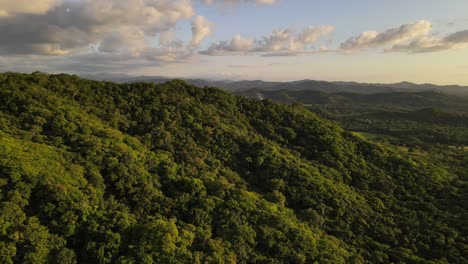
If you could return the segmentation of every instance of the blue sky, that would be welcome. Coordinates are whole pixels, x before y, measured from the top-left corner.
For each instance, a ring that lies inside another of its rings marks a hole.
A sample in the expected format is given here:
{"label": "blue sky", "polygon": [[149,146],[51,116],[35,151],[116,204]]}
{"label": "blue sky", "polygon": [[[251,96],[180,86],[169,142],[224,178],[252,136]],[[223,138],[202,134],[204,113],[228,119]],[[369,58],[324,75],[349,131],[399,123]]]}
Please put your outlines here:
{"label": "blue sky", "polygon": [[230,12],[218,12],[217,8],[198,4],[196,8],[203,14],[216,23],[216,27],[220,31],[213,33],[212,40],[228,38],[237,33],[242,33],[247,35],[256,36],[269,32],[274,28],[282,28],[290,26],[303,26],[327,24],[335,25],[338,41],[362,31],[384,29],[398,25],[424,19],[431,20],[437,27],[445,27],[453,21],[459,29],[468,28],[468,1],[460,0],[441,1],[437,0],[389,0],[385,1],[375,0],[329,0],[325,1],[305,0],[282,0],[277,4],[252,8],[252,5],[244,5],[231,8]]}
{"label": "blue sky", "polygon": [[402,0],[383,1],[359,0],[350,1],[280,0],[140,0],[136,1],[90,0],[38,0],[33,4],[26,0],[0,0],[0,34],[10,37],[0,40],[0,70],[87,73],[99,72],[221,79],[255,79],[284,81],[302,79],[341,80],[367,82],[392,82],[405,81],[468,85],[468,1]]}

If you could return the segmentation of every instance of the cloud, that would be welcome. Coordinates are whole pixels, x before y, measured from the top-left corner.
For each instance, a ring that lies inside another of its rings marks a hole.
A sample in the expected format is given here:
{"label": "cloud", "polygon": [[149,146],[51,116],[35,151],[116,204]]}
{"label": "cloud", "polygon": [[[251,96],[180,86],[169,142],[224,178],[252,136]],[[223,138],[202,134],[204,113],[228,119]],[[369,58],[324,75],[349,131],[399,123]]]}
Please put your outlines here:
{"label": "cloud", "polygon": [[205,4],[209,5],[214,4],[221,4],[234,6],[232,5],[238,5],[244,3],[254,3],[260,5],[270,5],[275,4],[279,1],[277,0],[201,0],[202,3]]}
{"label": "cloud", "polygon": [[313,27],[309,27],[305,29],[299,34],[298,38],[301,43],[310,44],[312,44],[317,41],[320,37],[325,36],[330,34],[334,31],[334,27],[329,25],[324,25],[326,26]]}
{"label": "cloud", "polygon": [[264,56],[294,56],[319,52],[325,49],[316,49],[314,45],[323,37],[331,34],[334,30],[333,26],[325,25],[324,26],[308,27],[298,32],[295,30],[290,28],[286,29],[275,29],[270,35],[264,36],[259,39],[246,39],[238,35],[234,37],[229,41],[220,41],[222,42],[212,44],[208,49],[200,52],[202,54],[213,56],[231,55],[240,54],[261,54]]}
{"label": "cloud", "polygon": [[341,44],[340,48],[345,51],[351,52],[371,48],[381,47],[383,46],[395,44],[422,36],[426,36],[430,31],[432,27],[431,23],[428,21],[422,20],[415,23],[402,25],[396,28],[392,28],[380,33],[373,31],[364,32],[357,36],[353,37],[349,39],[345,42]]}
{"label": "cloud", "polygon": [[[291,28],[273,30],[270,34],[255,38],[249,38],[237,35],[230,39],[211,44],[206,50],[199,51],[203,41],[213,32],[214,24],[204,17],[197,14],[194,9],[194,3],[201,3],[209,5],[235,6],[240,4],[261,5],[270,5],[280,2],[276,0],[138,0],[130,1],[108,0],[0,0],[0,69],[11,70],[37,69],[44,70],[78,72],[111,71],[149,67],[173,63],[189,62],[195,59],[198,53],[213,56],[238,55],[282,56],[296,56],[327,52],[342,51],[349,53],[370,49],[381,49],[388,52],[421,53],[460,48],[468,44],[468,31],[461,31],[445,35],[431,33],[432,26],[430,22],[423,20],[379,32],[370,31],[359,34],[342,43],[339,48],[327,47],[335,27],[327,25],[299,29]],[[190,22],[191,36],[186,36],[184,40],[178,38],[176,33],[180,31],[180,26],[187,26]]]}
{"label": "cloud", "polygon": [[388,51],[414,53],[421,53],[432,52],[462,48],[468,46],[468,29],[463,31],[459,31],[445,36],[446,37],[434,36],[424,36],[405,44],[400,44],[392,46]]}
{"label": "cloud", "polygon": [[163,46],[148,49],[138,54],[124,53],[117,53],[95,52],[75,54],[71,54],[67,56],[43,56],[31,55],[0,57],[0,71],[11,71],[30,72],[36,70],[55,73],[63,72],[74,73],[118,72],[134,72],[142,69],[146,69],[165,65],[169,63],[189,63],[194,60],[194,53],[179,41],[176,40]]}
{"label": "cloud", "polygon": [[211,29],[213,24],[207,20],[202,16],[197,16],[192,22],[192,43],[191,41],[192,46],[198,46],[204,38],[211,34],[212,29]]}
{"label": "cloud", "polygon": [[468,41],[468,30],[463,30],[465,31],[460,31],[449,35],[445,37],[444,41],[448,43],[452,43],[456,44],[461,43],[467,43]]}
{"label": "cloud", "polygon": [[222,41],[217,44],[212,44],[207,50],[199,52],[202,54],[214,56],[244,54],[248,53],[254,46],[254,40],[250,39],[243,39],[240,35],[236,35],[229,41]]}
{"label": "cloud", "polygon": [[75,54],[87,51],[94,45],[99,52],[114,53],[129,52],[133,55],[151,50],[154,45],[153,38],[175,27],[179,21],[192,18],[195,14],[191,2],[187,0],[172,0],[150,1],[145,0],[129,1],[105,0],[72,0],[58,1],[44,0],[26,1],[31,4],[28,8],[24,8],[18,3],[24,0],[14,1],[1,1],[0,10],[6,10],[8,15],[0,17],[0,34],[2,38],[0,45],[0,55],[23,55],[27,54],[42,55],[64,55]]}
{"label": "cloud", "polygon": [[383,48],[387,52],[423,53],[428,52],[434,52],[459,48],[466,46],[468,43],[468,30],[456,32],[443,37],[431,33],[432,25],[429,21],[422,20],[411,24],[407,24],[381,32],[371,31],[365,32],[344,42],[340,45],[340,49],[346,53],[350,53],[373,48]]}
{"label": "cloud", "polygon": [[445,43],[440,39],[436,37],[431,37],[425,36],[414,40],[408,43],[402,44],[397,44],[386,50],[388,52],[397,52],[416,53],[435,52],[444,50],[451,49],[451,45],[447,45],[447,43]]}
{"label": "cloud", "polygon": [[145,40],[144,42],[145,34],[141,29],[137,29],[132,27],[122,27],[117,30],[109,31],[106,35],[102,37],[97,48],[100,52],[109,53],[125,53],[136,54],[149,47]]}
{"label": "cloud", "polygon": [[62,0],[33,0],[35,1],[27,0],[0,0],[0,16],[8,16],[17,14],[21,13],[30,14],[43,14],[53,8],[62,3]]}

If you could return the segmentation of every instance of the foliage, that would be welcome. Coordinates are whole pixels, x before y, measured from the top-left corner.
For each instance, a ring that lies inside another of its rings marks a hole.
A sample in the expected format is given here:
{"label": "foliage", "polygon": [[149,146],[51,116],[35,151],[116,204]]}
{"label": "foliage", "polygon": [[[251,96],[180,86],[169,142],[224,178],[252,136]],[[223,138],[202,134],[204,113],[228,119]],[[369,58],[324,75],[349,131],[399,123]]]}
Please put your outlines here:
{"label": "foliage", "polygon": [[390,146],[372,141],[349,132],[298,105],[281,105],[268,100],[259,101],[235,96],[214,88],[196,88],[178,80],[162,84],[118,84],[85,80],[65,74],[58,75],[5,73],[0,75],[0,255],[2,263],[370,263],[396,262],[417,263],[467,263],[467,231],[462,219],[466,219],[467,158],[454,155],[449,164],[429,156],[402,153]]}

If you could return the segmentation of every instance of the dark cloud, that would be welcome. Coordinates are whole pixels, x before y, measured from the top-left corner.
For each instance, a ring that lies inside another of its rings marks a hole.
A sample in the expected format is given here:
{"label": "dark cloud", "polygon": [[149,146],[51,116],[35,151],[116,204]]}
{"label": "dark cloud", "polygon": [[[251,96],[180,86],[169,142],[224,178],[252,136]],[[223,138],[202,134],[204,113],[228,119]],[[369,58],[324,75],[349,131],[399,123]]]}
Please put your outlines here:
{"label": "dark cloud", "polygon": [[453,43],[467,43],[468,41],[468,30],[463,30],[465,31],[460,31],[449,35],[444,38],[445,43],[446,42]]}
{"label": "dark cloud", "polygon": [[[80,1],[56,1],[52,4],[39,6],[40,12],[32,9],[18,11],[13,1],[7,0],[11,4],[0,7],[7,15],[0,17],[0,34],[2,38],[0,45],[0,53],[4,55],[21,54],[61,55],[74,54],[84,49],[88,49],[90,45],[104,45],[98,50],[108,52],[141,52],[151,46],[148,40],[155,37],[160,33],[172,29],[181,19],[189,19],[195,15],[190,1],[181,0],[143,1],[84,0]],[[46,5],[50,9],[44,10]]]}
{"label": "dark cloud", "polygon": [[[177,63],[192,60],[198,46],[205,37],[211,33],[211,23],[202,16],[196,16],[191,0],[164,0],[152,1],[146,0],[130,1],[108,0],[37,0],[33,1],[19,0],[1,0],[0,5],[0,57],[11,69],[14,62],[17,69],[27,68],[40,69],[47,64],[49,70],[59,69],[63,71],[70,70],[81,72],[130,68],[135,69],[136,65],[145,66],[157,66],[166,63]],[[181,21],[192,21],[192,39],[183,42],[171,33]]]}

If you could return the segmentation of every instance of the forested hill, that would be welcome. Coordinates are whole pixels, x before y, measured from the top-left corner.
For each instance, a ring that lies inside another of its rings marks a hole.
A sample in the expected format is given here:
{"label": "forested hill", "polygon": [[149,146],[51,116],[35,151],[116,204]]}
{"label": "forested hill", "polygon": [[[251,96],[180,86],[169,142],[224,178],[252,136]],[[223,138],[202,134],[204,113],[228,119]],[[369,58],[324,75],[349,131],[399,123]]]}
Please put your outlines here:
{"label": "forested hill", "polygon": [[120,84],[83,80],[76,76],[4,73],[0,78],[0,263],[315,263],[467,263],[467,194],[467,159],[450,166],[428,156],[408,156],[388,146],[372,142],[346,131],[300,106],[243,98],[212,88],[197,88],[178,80],[162,84]]}
{"label": "forested hill", "polygon": [[392,92],[368,94],[364,94],[349,92],[330,93],[326,92],[310,90],[283,90],[273,91],[253,89],[249,90],[236,92],[241,95],[254,98],[269,99],[285,103],[299,103],[307,105],[319,106],[339,114],[343,114],[360,113],[378,110],[420,110],[424,108],[437,108],[446,111],[468,114],[468,97],[444,94],[445,93],[431,91],[415,92]]}
{"label": "forested hill", "polygon": [[[426,149],[442,144],[449,148],[455,146],[468,146],[468,98],[430,91],[422,92],[401,92],[366,94],[350,93],[330,93],[307,90],[298,91],[290,90],[270,91],[253,89],[241,92],[238,94],[253,98],[268,99],[290,104],[295,103],[302,104],[309,109],[325,117],[336,121],[347,130],[374,134],[380,138],[385,135],[386,140],[390,140],[396,144],[413,147],[417,146]],[[395,142],[394,137],[398,138]]]}

